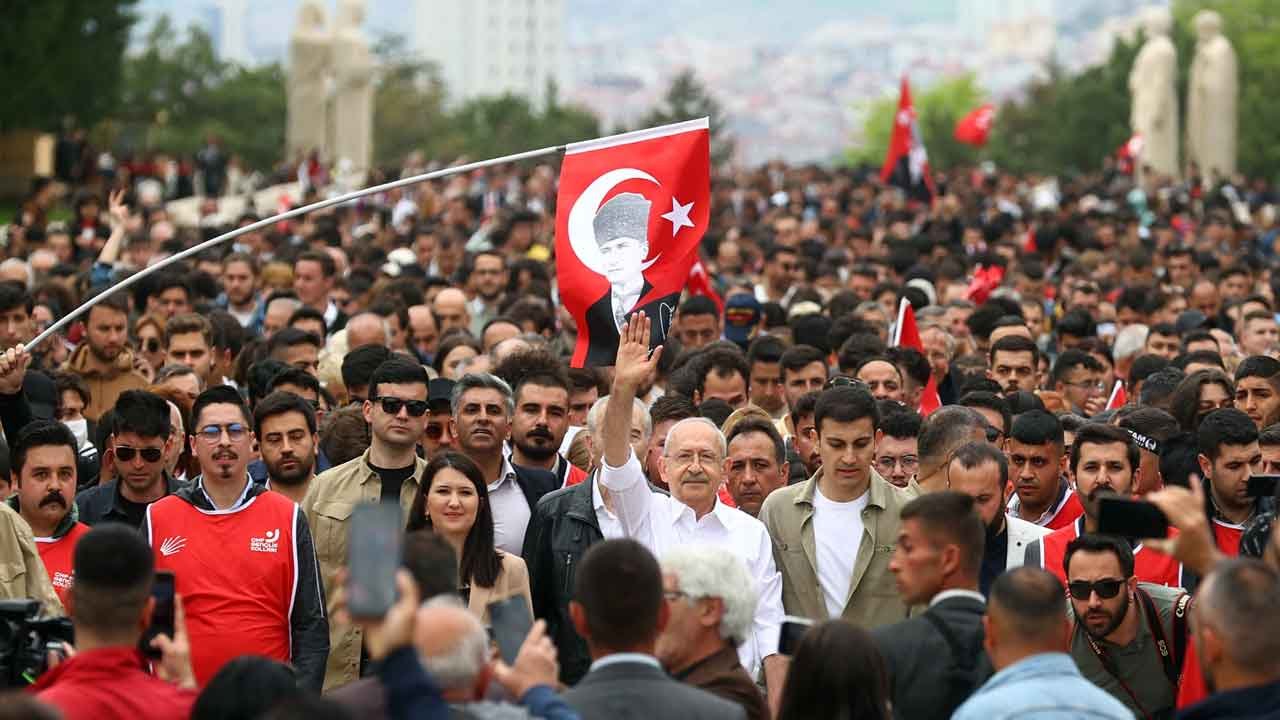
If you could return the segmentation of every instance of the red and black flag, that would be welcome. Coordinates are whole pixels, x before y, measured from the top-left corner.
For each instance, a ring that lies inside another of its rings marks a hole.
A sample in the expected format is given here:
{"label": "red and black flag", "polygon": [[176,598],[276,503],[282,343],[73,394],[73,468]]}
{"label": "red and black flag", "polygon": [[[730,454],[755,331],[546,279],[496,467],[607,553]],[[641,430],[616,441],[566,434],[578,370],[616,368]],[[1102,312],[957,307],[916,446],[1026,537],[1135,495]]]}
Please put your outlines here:
{"label": "red and black flag", "polygon": [[908,79],[904,76],[901,82],[900,98],[886,158],[881,170],[881,182],[903,188],[910,198],[929,202],[936,193],[925,146],[919,128],[911,98]]}
{"label": "red and black flag", "polygon": [[578,332],[571,367],[613,365],[620,328],[631,313],[643,310],[652,321],[651,347],[664,342],[710,215],[709,121],[701,119],[568,145],[561,168],[556,221],[556,263],[560,299],[576,322]]}

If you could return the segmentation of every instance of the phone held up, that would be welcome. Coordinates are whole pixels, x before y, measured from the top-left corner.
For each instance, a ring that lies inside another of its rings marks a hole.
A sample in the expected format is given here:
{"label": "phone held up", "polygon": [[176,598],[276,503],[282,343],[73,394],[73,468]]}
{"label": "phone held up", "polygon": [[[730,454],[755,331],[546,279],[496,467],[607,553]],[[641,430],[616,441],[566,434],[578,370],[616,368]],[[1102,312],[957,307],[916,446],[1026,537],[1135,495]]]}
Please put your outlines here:
{"label": "phone held up", "polygon": [[347,593],[349,613],[356,618],[382,618],[396,601],[395,575],[402,562],[403,532],[400,507],[394,503],[365,503],[356,506],[352,513],[349,533]]}

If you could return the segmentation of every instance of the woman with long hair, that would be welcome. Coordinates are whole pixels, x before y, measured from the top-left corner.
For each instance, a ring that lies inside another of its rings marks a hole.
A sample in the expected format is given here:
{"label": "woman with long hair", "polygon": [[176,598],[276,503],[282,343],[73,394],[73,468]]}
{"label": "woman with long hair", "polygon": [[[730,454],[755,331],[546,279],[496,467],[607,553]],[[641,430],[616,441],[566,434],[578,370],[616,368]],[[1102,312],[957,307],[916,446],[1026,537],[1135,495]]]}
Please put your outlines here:
{"label": "woman with long hair", "polygon": [[870,634],[862,628],[843,620],[830,620],[815,626],[807,631],[800,642],[792,659],[783,692],[778,720],[810,720],[816,718],[827,720],[888,720],[890,715],[888,674],[885,663]]}
{"label": "woman with long hair", "polygon": [[484,622],[488,621],[488,604],[519,595],[523,597],[532,614],[531,595],[527,567],[520,557],[496,549],[493,518],[486,485],[480,468],[464,454],[447,450],[429,461],[410,510],[407,531],[429,529],[439,534],[454,547],[459,559],[460,592],[470,611]]}
{"label": "woman with long hair", "polygon": [[1169,399],[1169,411],[1178,421],[1184,432],[1196,432],[1203,417],[1214,410],[1234,406],[1235,392],[1235,384],[1226,373],[1217,369],[1207,369],[1195,372],[1187,376],[1174,390]]}

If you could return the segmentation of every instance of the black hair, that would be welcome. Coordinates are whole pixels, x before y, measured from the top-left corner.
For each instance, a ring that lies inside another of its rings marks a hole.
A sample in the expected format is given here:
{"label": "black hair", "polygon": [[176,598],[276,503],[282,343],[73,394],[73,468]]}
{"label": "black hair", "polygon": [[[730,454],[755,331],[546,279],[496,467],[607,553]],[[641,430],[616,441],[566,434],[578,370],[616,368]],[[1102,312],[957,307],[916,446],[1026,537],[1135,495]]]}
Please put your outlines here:
{"label": "black hair", "polygon": [[898,346],[887,349],[886,356],[899,370],[899,375],[908,376],[921,388],[927,384],[932,373],[932,366],[924,354],[914,348],[903,346]]}
{"label": "black hair", "polygon": [[1014,417],[1009,434],[1010,438],[1020,443],[1028,445],[1035,445],[1052,444],[1060,450],[1064,447],[1064,429],[1060,420],[1054,415],[1043,410],[1030,410]]}
{"label": "black hair", "polygon": [[884,436],[901,439],[914,439],[918,436],[923,420],[919,414],[909,409],[902,409],[881,414],[881,419],[878,429],[883,432]]}
{"label": "black hair", "polygon": [[874,398],[865,386],[855,385],[833,387],[822,391],[814,408],[815,427],[821,436],[824,421],[829,420],[842,423],[849,423],[865,418],[870,418],[873,431],[879,429],[880,421],[879,411]]}
{"label": "black hair", "polygon": [[1135,432],[1162,444],[1180,432],[1180,428],[1176,419],[1167,412],[1156,407],[1140,406],[1127,406],[1133,409],[1121,416],[1117,424],[1123,429]]}
{"label": "black hair", "polygon": [[542,387],[559,388],[565,390],[566,394],[572,394],[572,384],[569,378],[565,363],[548,349],[533,347],[510,353],[493,369],[493,373],[507,382],[512,389],[513,399],[520,395],[522,388],[530,384]]}
{"label": "black hair", "polygon": [[749,366],[758,363],[766,363],[770,364],[779,363],[788,349],[787,345],[778,337],[769,335],[763,335],[753,340],[747,347],[747,361]]}
{"label": "black hair", "polygon": [[496,583],[502,568],[502,559],[496,548],[493,513],[483,472],[473,460],[461,452],[445,451],[435,456],[428,462],[410,508],[406,530],[410,532],[433,528],[428,512],[426,498],[437,475],[445,469],[452,469],[466,477],[473,485],[478,498],[478,507],[475,521],[463,544],[458,575],[463,581],[491,589]]}
{"label": "black hair", "polygon": [[312,250],[308,250],[298,255],[294,262],[294,268],[299,263],[305,261],[312,261],[320,264],[323,276],[327,278],[333,277],[336,273],[336,265],[332,257],[326,252]]}
{"label": "black hair", "polygon": [[314,320],[318,321],[327,328],[325,321],[323,312],[309,306],[303,305],[294,311],[288,319],[287,326],[292,327],[297,322],[301,320]]}
{"label": "black hair", "polygon": [[742,375],[744,386],[749,387],[750,369],[742,352],[736,349],[715,347],[709,348],[696,359],[696,369],[695,373],[696,381],[695,389],[701,395],[705,390],[706,378],[712,373],[721,378],[729,378],[735,373]]}
{"label": "black hair", "polygon": [[1066,613],[1066,594],[1062,583],[1055,575],[1038,567],[1022,566],[1000,573],[990,587],[988,602],[989,613],[998,614],[1001,626],[1008,625],[1011,632],[1020,639],[1057,642]]}
{"label": "black hair", "polygon": [[369,381],[368,390],[369,400],[378,397],[378,385],[383,383],[414,384],[421,383],[425,388],[429,383],[429,376],[424,367],[418,363],[409,359],[405,356],[394,353],[375,369]]}
{"label": "black hair", "polygon": [[154,575],[154,562],[152,550],[134,528],[118,523],[103,523],[92,528],[77,541],[73,553],[73,569],[75,580],[70,591],[75,610],[75,622],[96,631],[116,635],[136,626],[151,592]]}
{"label": "black hair", "polygon": [[304,344],[309,344],[319,349],[323,347],[323,343],[319,337],[313,333],[292,327],[285,327],[274,333],[268,343],[268,354],[274,356],[279,351],[291,347]]}
{"label": "black hair", "polygon": [[222,720],[228,718],[259,718],[277,705],[294,700],[303,694],[293,671],[288,665],[262,656],[247,655],[234,658],[221,667],[199,694],[191,710],[191,720]]}
{"label": "black hair", "polygon": [[788,324],[791,328],[794,341],[797,345],[809,345],[815,347],[824,352],[830,352],[829,338],[831,326],[831,319],[818,313],[810,313],[789,319]]}
{"label": "black hair", "polygon": [[1093,533],[1086,533],[1071,540],[1067,545],[1064,556],[1063,563],[1064,572],[1068,574],[1071,560],[1074,554],[1081,551],[1089,553],[1113,553],[1117,558],[1120,565],[1121,573],[1126,580],[1134,576],[1134,558],[1132,549],[1126,541],[1118,537]]}
{"label": "black hair", "polygon": [[995,411],[1001,416],[1002,424],[1001,433],[1005,435],[1009,433],[1012,423],[1012,414],[1008,403],[1005,398],[996,393],[981,391],[966,392],[960,399],[958,404],[965,407],[974,408],[983,408]]}
{"label": "black hair", "polygon": [[216,404],[228,404],[236,406],[239,411],[246,426],[251,424],[252,420],[249,409],[240,395],[233,387],[225,385],[216,385],[201,392],[194,401],[190,414],[190,419],[192,426],[189,430],[191,434],[195,434],[198,430],[201,414],[206,407]]}
{"label": "black hair", "polygon": [[1139,392],[1139,403],[1143,405],[1158,406],[1168,406],[1177,387],[1187,377],[1182,371],[1170,366],[1166,366],[1146,377]]}
{"label": "black hair", "polygon": [[119,395],[114,406],[114,419],[112,432],[117,435],[125,432],[134,433],[145,438],[168,438],[172,432],[168,402],[163,398],[150,392],[139,390],[126,390]]}
{"label": "black hair", "polygon": [[[30,450],[35,447],[54,446],[65,446],[70,450],[73,459],[77,457],[77,441],[69,428],[61,422],[37,419],[22,428],[15,440],[10,443],[10,461],[11,475],[20,476]],[[164,416],[168,417],[167,405]]]}
{"label": "black hair", "polygon": [[1223,445],[1246,445],[1258,441],[1259,434],[1255,424],[1245,412],[1235,408],[1222,408],[1213,411],[1204,416],[1196,432],[1198,451],[1212,461],[1217,458]]}
{"label": "black hair", "polygon": [[958,405],[948,405],[936,410],[924,420],[918,439],[918,454],[922,468],[936,469],[943,466],[947,455],[957,447],[971,440],[973,429],[982,429],[985,434],[988,423],[978,412],[970,408]]}
{"label": "black hair", "polygon": [[778,718],[857,718],[861,720],[889,720],[892,716],[889,709],[890,689],[886,664],[874,638],[867,630],[847,621],[838,619],[823,622],[805,632],[793,656],[787,682],[784,688]]}
{"label": "black hair", "polygon": [[658,632],[658,620],[664,600],[662,574],[658,562],[646,547],[632,539],[611,539],[591,545],[581,560],[573,584],[573,600],[582,607],[592,643],[600,649],[625,650],[651,642]]}
{"label": "black hair", "polygon": [[691,295],[679,305],[678,314],[681,317],[686,317],[692,315],[712,315],[718,318],[720,314],[716,304],[708,297],[701,295]]}
{"label": "black hair", "polygon": [[270,392],[275,378],[284,371],[290,369],[296,369],[280,360],[272,358],[266,358],[256,362],[251,365],[247,374],[247,388],[251,404],[255,403]]}
{"label": "black hair", "polygon": [[884,341],[878,334],[868,333],[856,333],[849,336],[840,347],[837,353],[837,362],[840,369],[846,372],[852,372],[866,357],[881,356],[886,352],[887,347]]}
{"label": "black hair", "polygon": [[1186,376],[1174,390],[1169,399],[1169,411],[1177,419],[1183,430],[1194,433],[1205,414],[1199,408],[1201,394],[1205,385],[1220,385],[1228,398],[1235,398],[1234,382],[1223,371],[1216,369],[1207,369],[1198,371]]}
{"label": "black hair", "polygon": [[32,313],[34,306],[34,299],[23,283],[15,280],[0,281],[0,312],[6,312],[23,307],[28,315]]}
{"label": "black hair", "polygon": [[697,407],[699,416],[710,420],[718,427],[722,427],[730,415],[734,412],[734,408],[726,401],[719,398],[710,398],[700,403]]}
{"label": "black hair", "polygon": [[1210,331],[1203,329],[1189,331],[1182,339],[1181,346],[1185,350],[1190,344],[1198,342],[1210,341],[1214,343],[1215,347],[1220,347],[1217,338],[1214,337]]}
{"label": "black hair", "polygon": [[811,346],[803,345],[796,345],[789,348],[781,355],[779,360],[782,370],[784,382],[787,372],[796,372],[813,363],[820,363],[825,366],[827,361],[826,357],[822,351]]}
{"label": "black hair", "polygon": [[790,413],[793,423],[797,423],[800,417],[811,416],[815,414],[817,404],[822,395],[822,391],[808,391],[798,398],[794,406],[790,408]]}
{"label": "black hair", "polygon": [[1169,360],[1162,356],[1150,354],[1141,354],[1135,358],[1130,368],[1128,379],[1130,387],[1134,387],[1138,383],[1144,381],[1153,374],[1163,369],[1169,365]]}
{"label": "black hair", "polygon": [[903,524],[914,519],[921,523],[929,535],[940,534],[959,547],[961,560],[966,571],[976,578],[981,570],[985,537],[985,527],[975,507],[974,498],[968,494],[952,491],[941,491],[921,495],[902,506],[900,517]]}
{"label": "black hair", "polygon": [[1082,366],[1090,371],[1102,373],[1105,369],[1097,359],[1083,351],[1075,349],[1068,349],[1061,353],[1054,364],[1051,373],[1052,380],[1055,384],[1060,382],[1065,383],[1067,374],[1076,368]]}
{"label": "black hair", "polygon": [[296,367],[288,366],[275,374],[270,380],[266,389],[268,394],[274,391],[281,385],[293,385],[317,393],[317,400],[321,397],[322,388],[317,378],[306,371]]}
{"label": "black hair", "polygon": [[1058,336],[1066,335],[1081,338],[1097,336],[1096,324],[1092,317],[1082,309],[1078,308],[1067,312],[1058,322],[1056,328]]}
{"label": "black hair", "polygon": [[1082,452],[1082,448],[1087,444],[1101,445],[1122,444],[1126,447],[1126,456],[1131,473],[1136,471],[1140,461],[1140,450],[1127,431],[1115,426],[1096,422],[1088,422],[1077,430],[1070,457],[1070,468],[1073,475],[1076,473]]}
{"label": "black hair", "polygon": [[1233,379],[1237,382],[1247,377],[1260,377],[1275,386],[1280,386],[1280,361],[1268,356],[1251,356],[1244,359],[1237,368]]}
{"label": "black hair", "polygon": [[341,373],[344,386],[350,392],[355,388],[368,386],[374,373],[380,365],[392,355],[392,351],[383,345],[371,344],[357,347],[349,351],[342,360]]}
{"label": "black hair", "polygon": [[1039,396],[1032,392],[1020,390],[1003,396],[1009,407],[1011,415],[1014,416],[1033,410],[1045,410],[1046,406]]}
{"label": "black hair", "polygon": [[265,397],[256,404],[253,411],[254,431],[261,442],[262,424],[267,419],[290,412],[298,412],[303,416],[309,431],[313,435],[317,433],[317,422],[315,412],[310,403],[296,394],[284,391],[275,391]]}
{"label": "black hair", "polygon": [[1259,434],[1258,440],[1261,446],[1275,446],[1280,445],[1280,422],[1266,427],[1261,430]]}
{"label": "black hair", "polygon": [[1178,356],[1173,360],[1172,365],[1177,368],[1185,372],[1187,366],[1194,363],[1199,364],[1209,364],[1225,370],[1225,365],[1220,353],[1213,351],[1201,350],[1196,352],[1185,353]]}
{"label": "black hair", "polygon": [[1008,335],[1001,338],[991,345],[988,355],[989,361],[994,365],[995,355],[997,351],[1021,353],[1029,351],[1032,355],[1032,362],[1033,370],[1037,368],[1041,354],[1037,345],[1032,340],[1020,335]]}
{"label": "black hair", "polygon": [[436,596],[456,593],[460,586],[458,572],[458,558],[455,550],[441,535],[426,529],[406,533],[403,546],[402,565],[410,571],[424,601]]}
{"label": "black hair", "polygon": [[1008,484],[1009,478],[1008,458],[994,445],[987,442],[970,441],[959,447],[952,455],[952,462],[959,462],[961,467],[967,469],[974,469],[988,462],[993,463],[997,466],[999,483],[996,490],[1003,495]]}
{"label": "black hair", "polygon": [[785,444],[781,436],[772,422],[762,417],[747,416],[733,426],[726,438],[726,448],[737,437],[754,432],[766,435],[774,448],[775,462],[780,466],[785,462],[786,458]]}
{"label": "black hair", "polygon": [[676,394],[665,394],[656,399],[649,409],[651,424],[655,427],[660,423],[670,420],[678,421],[699,416],[697,408],[688,397]]}

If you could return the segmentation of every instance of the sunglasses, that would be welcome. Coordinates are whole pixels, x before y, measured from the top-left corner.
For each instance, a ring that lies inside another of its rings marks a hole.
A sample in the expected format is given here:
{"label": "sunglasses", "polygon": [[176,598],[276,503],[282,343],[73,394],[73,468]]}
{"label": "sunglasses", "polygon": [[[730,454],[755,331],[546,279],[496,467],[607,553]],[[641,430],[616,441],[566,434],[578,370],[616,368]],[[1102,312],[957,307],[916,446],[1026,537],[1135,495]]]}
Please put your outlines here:
{"label": "sunglasses", "polygon": [[246,426],[240,423],[231,423],[224,426],[210,424],[200,428],[197,434],[205,441],[209,443],[216,443],[221,439],[224,429],[231,442],[237,442],[244,439],[248,435],[248,430]]}
{"label": "sunglasses", "polygon": [[371,398],[372,402],[379,403],[383,411],[390,415],[395,415],[399,413],[402,408],[406,409],[410,417],[420,417],[426,414],[429,408],[428,402],[424,400],[404,400],[399,398],[383,396],[384,397]]}
{"label": "sunglasses", "polygon": [[444,427],[441,425],[428,425],[425,429],[424,433],[426,437],[432,440],[438,440],[444,435]]}
{"label": "sunglasses", "polygon": [[161,345],[158,338],[147,338],[143,343],[143,350],[148,353],[154,353],[159,352]]}
{"label": "sunglasses", "polygon": [[135,448],[127,446],[116,446],[114,450],[115,459],[125,463],[132,462],[139,453],[145,462],[152,463],[160,461],[163,455],[162,449],[158,448]]}
{"label": "sunglasses", "polygon": [[1120,579],[1104,579],[1092,582],[1086,581],[1072,581],[1068,583],[1068,591],[1072,598],[1082,601],[1088,600],[1095,591],[1101,599],[1110,599],[1116,597],[1127,581]]}

